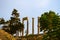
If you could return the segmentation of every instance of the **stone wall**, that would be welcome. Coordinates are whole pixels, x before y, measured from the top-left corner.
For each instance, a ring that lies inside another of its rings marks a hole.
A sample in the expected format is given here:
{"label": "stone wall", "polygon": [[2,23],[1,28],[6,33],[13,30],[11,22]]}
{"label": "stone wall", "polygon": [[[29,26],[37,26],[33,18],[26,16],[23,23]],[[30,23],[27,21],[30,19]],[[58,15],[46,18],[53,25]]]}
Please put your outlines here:
{"label": "stone wall", "polygon": [[39,34],[40,35],[34,34],[36,35],[31,35],[25,36],[17,37],[16,36],[17,40],[42,40],[43,35]]}

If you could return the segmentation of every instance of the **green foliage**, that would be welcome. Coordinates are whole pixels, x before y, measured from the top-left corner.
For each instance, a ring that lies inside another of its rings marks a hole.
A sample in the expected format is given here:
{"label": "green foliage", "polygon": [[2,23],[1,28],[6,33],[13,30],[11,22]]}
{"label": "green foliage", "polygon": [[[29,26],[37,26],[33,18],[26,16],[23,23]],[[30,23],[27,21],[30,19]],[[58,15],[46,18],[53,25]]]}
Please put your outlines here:
{"label": "green foliage", "polygon": [[4,18],[0,18],[0,24],[3,24],[5,22]]}
{"label": "green foliage", "polygon": [[19,14],[17,10],[15,8],[12,12],[12,17],[10,17],[10,20],[6,21],[5,22],[3,18],[0,22],[0,24],[3,24],[3,30],[4,30],[9,33],[13,35],[15,33],[17,32],[15,31],[20,31],[20,32],[24,29],[24,25],[20,22]]}
{"label": "green foliage", "polygon": [[[60,37],[59,35],[60,35],[60,18],[59,15],[56,14],[55,12],[52,11],[46,12],[44,14],[42,14],[40,19],[40,23],[41,23],[41,31],[44,30],[44,32],[46,32],[46,34],[45,33],[43,38],[44,40],[59,40]],[[47,32],[46,31],[47,31]]]}

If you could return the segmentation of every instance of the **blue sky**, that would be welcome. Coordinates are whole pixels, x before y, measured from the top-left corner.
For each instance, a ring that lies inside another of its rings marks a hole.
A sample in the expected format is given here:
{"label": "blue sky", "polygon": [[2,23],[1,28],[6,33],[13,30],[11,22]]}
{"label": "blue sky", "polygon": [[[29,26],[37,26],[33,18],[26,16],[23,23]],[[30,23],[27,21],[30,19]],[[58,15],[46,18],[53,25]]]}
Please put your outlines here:
{"label": "blue sky", "polygon": [[[36,31],[34,33],[37,33],[37,18],[38,16],[41,16],[42,13],[44,13],[44,12],[48,12],[49,10],[55,11],[56,13],[60,13],[60,0],[0,0],[0,18],[2,18],[3,17],[5,20],[9,20],[11,16],[12,11],[14,8],[17,9],[20,14],[20,17],[22,19],[22,18],[27,16],[29,18],[29,31],[30,33],[33,33],[31,32],[32,30],[31,28],[32,28],[31,22],[32,23],[32,17],[34,17],[35,18],[35,25],[34,26],[35,26],[34,30]],[[26,27],[26,24],[25,24],[25,27]],[[25,28],[25,30],[27,29]],[[25,22],[26,23],[26,22]]]}

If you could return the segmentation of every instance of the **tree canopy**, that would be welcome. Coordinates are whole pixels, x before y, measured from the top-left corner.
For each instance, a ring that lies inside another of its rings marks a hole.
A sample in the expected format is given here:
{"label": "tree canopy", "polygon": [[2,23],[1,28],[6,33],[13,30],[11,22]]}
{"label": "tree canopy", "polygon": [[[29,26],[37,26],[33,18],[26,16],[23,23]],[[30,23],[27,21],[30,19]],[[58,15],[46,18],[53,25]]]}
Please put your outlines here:
{"label": "tree canopy", "polygon": [[14,8],[11,15],[13,16],[9,18],[11,19],[6,21],[3,19],[1,19],[0,24],[3,24],[3,30],[4,30],[9,33],[12,34],[16,33],[16,31],[20,31],[21,32],[24,27],[24,26],[20,21],[19,14],[17,10],[15,9]]}
{"label": "tree canopy", "polygon": [[60,33],[60,16],[54,12],[52,11],[48,11],[50,12],[45,12],[45,13],[41,15],[40,22],[41,28],[40,28],[42,32],[43,29],[45,33],[46,33],[43,38],[43,40],[59,40],[60,36],[59,37]]}

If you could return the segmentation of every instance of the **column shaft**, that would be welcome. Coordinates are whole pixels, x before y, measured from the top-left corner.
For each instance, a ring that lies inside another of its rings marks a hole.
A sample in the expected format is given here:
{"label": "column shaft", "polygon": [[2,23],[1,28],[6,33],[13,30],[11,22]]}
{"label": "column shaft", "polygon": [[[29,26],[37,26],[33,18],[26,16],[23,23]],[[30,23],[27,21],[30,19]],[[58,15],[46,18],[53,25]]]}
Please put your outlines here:
{"label": "column shaft", "polygon": [[[24,27],[22,30],[22,37],[24,34]],[[24,24],[24,20],[22,20],[23,26]]]}
{"label": "column shaft", "polygon": [[28,28],[29,29],[28,24],[29,26],[28,21],[27,19],[27,36],[28,34],[28,30],[29,32]]}
{"label": "column shaft", "polygon": [[38,17],[38,35],[40,31],[40,17]]}
{"label": "column shaft", "polygon": [[34,34],[34,18],[32,18],[32,34]]}

